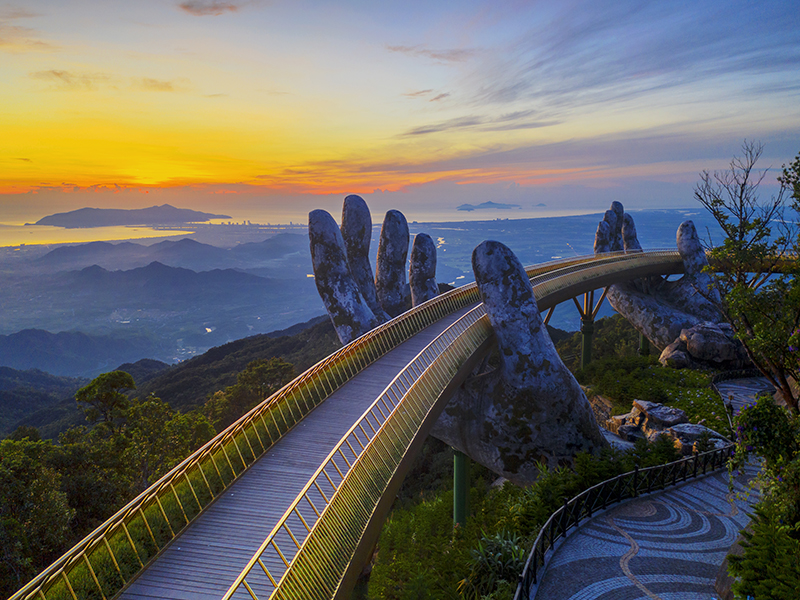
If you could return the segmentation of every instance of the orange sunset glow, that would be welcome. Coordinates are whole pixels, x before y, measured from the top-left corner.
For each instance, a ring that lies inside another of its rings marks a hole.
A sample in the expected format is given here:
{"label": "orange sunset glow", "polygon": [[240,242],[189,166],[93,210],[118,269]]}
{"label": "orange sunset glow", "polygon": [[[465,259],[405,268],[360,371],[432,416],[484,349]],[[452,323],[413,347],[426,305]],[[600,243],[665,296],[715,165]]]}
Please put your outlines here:
{"label": "orange sunset glow", "polygon": [[34,1],[0,4],[1,137],[0,147],[0,222],[83,206],[144,206],[154,194],[193,205],[281,211],[295,197],[300,216],[308,196],[379,193],[378,203],[401,200],[420,210],[448,211],[465,200],[491,199],[568,204],[571,209],[606,204],[609,188],[634,206],[688,205],[698,170],[722,166],[744,137],[766,143],[765,160],[776,168],[800,148],[800,104],[797,89],[797,16],[788,2],[738,7],[752,27],[743,41],[721,4],[668,4],[645,8],[625,3],[572,3],[564,5],[510,2],[360,4],[317,2],[72,2]]}

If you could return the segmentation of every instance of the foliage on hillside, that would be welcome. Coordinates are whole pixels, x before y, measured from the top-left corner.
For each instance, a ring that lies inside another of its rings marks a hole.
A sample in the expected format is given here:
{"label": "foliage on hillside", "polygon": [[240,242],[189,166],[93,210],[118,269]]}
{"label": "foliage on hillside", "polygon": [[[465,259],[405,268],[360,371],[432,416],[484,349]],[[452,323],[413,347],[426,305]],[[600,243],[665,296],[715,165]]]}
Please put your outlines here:
{"label": "foliage on hillside", "polygon": [[84,426],[72,428],[60,436],[58,444],[49,441],[38,441],[36,429],[19,430],[10,438],[0,442],[0,581],[0,596],[7,597],[61,554],[109,517],[124,504],[160,477],[192,451],[214,436],[215,430],[201,410],[181,415],[155,396],[141,400],[134,400],[122,411],[119,406],[113,420],[99,420],[91,429]]}
{"label": "foliage on hillside", "polygon": [[[388,600],[475,598],[493,598],[510,597],[516,587],[516,580],[538,531],[552,512],[562,505],[562,501],[603,480],[631,470],[638,464],[641,468],[678,459],[674,446],[667,439],[650,446],[640,442],[632,452],[624,453],[608,450],[598,457],[582,454],[577,457],[574,469],[560,468],[550,472],[543,467],[538,481],[525,489],[506,482],[501,488],[489,485],[495,476],[480,466],[471,469],[470,517],[465,527],[453,528],[452,518],[453,502],[451,477],[443,471],[439,479],[411,495],[403,494],[383,529],[378,545],[377,558],[370,577],[366,598]],[[419,479],[413,476],[426,468],[419,463],[431,463],[432,454],[453,455],[445,448],[435,451],[437,444],[429,442],[431,447],[417,461],[404,486],[419,486]],[[441,466],[452,461],[436,460]]]}
{"label": "foliage on hillside", "polygon": [[56,376],[37,370],[20,371],[7,367],[0,367],[0,437],[7,435],[13,428],[14,424],[36,411],[55,404],[61,400],[73,396],[75,391],[88,382],[84,379]]}
{"label": "foliage on hillside", "polygon": [[[592,355],[594,360],[635,355],[638,351],[639,341],[639,334],[628,321],[618,314],[612,316],[599,319],[594,324],[592,347]],[[571,334],[564,340],[553,339],[559,353],[568,368],[574,372],[578,370],[580,364],[582,335],[579,331]]]}
{"label": "foliage on hillside", "polygon": [[202,405],[208,397],[218,391],[235,384],[237,374],[246,368],[253,360],[279,357],[293,364],[299,374],[341,346],[328,317],[321,321],[292,335],[273,337],[269,335],[259,335],[241,339],[209,350],[205,353],[168,369],[140,387],[134,397],[145,397],[151,394],[164,398],[173,407],[182,410],[192,409]]}
{"label": "foliage on hillside", "polygon": [[756,480],[763,497],[755,508],[750,532],[744,533],[745,540],[742,544],[744,551],[742,556],[730,556],[729,572],[738,579],[733,588],[738,598],[753,597],[769,600],[795,600],[800,586],[800,415],[790,413],[767,396],[762,396],[755,404],[744,408],[735,418],[734,424],[737,436],[737,452],[731,468],[736,469],[755,456],[763,459],[762,470]]}

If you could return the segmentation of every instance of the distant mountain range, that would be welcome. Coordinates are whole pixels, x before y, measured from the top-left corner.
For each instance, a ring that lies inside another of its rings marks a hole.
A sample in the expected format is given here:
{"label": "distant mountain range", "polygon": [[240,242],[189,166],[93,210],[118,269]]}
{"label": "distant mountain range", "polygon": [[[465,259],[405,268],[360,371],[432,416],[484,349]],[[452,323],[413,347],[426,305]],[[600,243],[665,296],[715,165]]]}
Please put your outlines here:
{"label": "distant mountain range", "polygon": [[[173,267],[181,267],[199,271],[220,268],[259,268],[271,266],[278,270],[288,261],[294,268],[301,265],[310,266],[309,242],[307,236],[295,234],[278,234],[262,242],[241,244],[229,249],[205,244],[186,238],[176,241],[164,241],[147,246],[130,242],[115,243],[95,242],[71,246],[60,246],[35,260],[32,266],[38,272],[52,272],[83,268],[88,266],[97,265],[109,270],[129,269],[144,266],[155,261]],[[280,263],[274,262],[283,259]]]}
{"label": "distant mountain range", "polygon": [[108,209],[84,208],[72,211],[50,215],[39,220],[34,224],[70,228],[85,228],[136,225],[171,225],[198,222],[206,222],[212,219],[231,219],[229,215],[220,215],[173,207],[168,204],[141,209]]}
{"label": "distant mountain range", "polygon": [[475,210],[498,209],[508,210],[509,209],[520,208],[520,205],[514,204],[494,203],[496,202],[488,201],[477,205],[467,204],[458,205],[457,210],[470,212]]}
{"label": "distant mountain range", "polygon": [[[230,268],[196,271],[155,261],[135,269],[110,271],[97,265],[49,274],[17,274],[6,276],[0,290],[0,306],[4,307],[0,332],[22,337],[4,353],[0,342],[0,363],[17,368],[39,368],[56,373],[90,375],[119,364],[147,357],[170,362],[187,358],[210,347],[257,333],[263,333],[306,320],[322,310],[322,303],[314,288],[314,280],[305,276],[307,268],[294,267],[282,270],[289,278],[274,279]],[[49,331],[66,331],[96,335],[112,335],[121,344],[117,353],[94,352],[90,345],[75,354],[59,351],[57,359],[45,350],[54,342],[39,344],[37,336]],[[260,244],[241,245],[240,253],[264,251]],[[179,242],[163,248],[171,251],[184,243]],[[21,330],[46,330],[39,334]],[[5,339],[5,344],[11,344],[14,339]]]}
{"label": "distant mountain range", "polygon": [[80,332],[67,332],[53,333],[37,329],[27,329],[8,335],[0,335],[0,364],[19,370],[36,369],[60,376],[71,375],[92,376],[105,370],[109,370],[122,363],[135,361],[152,355],[158,352],[157,344],[148,338],[139,336],[101,335],[91,335]]}

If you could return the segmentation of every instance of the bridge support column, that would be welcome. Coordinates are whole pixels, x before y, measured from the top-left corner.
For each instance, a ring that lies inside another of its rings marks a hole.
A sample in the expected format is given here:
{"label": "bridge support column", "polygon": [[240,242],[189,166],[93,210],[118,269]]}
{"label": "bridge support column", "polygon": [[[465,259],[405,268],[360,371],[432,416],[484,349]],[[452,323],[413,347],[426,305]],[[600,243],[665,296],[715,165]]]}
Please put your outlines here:
{"label": "bridge support column", "polygon": [[580,330],[582,335],[581,346],[581,361],[580,363],[581,369],[585,369],[590,363],[592,358],[592,340],[594,320],[591,314],[581,318],[581,328]]}
{"label": "bridge support column", "polygon": [[651,347],[649,339],[645,336],[639,332],[639,345],[638,352],[640,356],[650,356]]}
{"label": "bridge support column", "polygon": [[469,478],[469,458],[459,450],[455,450],[454,457],[454,494],[453,515],[454,525],[465,526],[468,514]]}
{"label": "bridge support column", "polygon": [[582,307],[577,298],[572,298],[575,304],[581,317],[581,330],[582,335],[581,348],[581,356],[580,367],[583,369],[589,365],[592,359],[592,338],[594,326],[594,321],[605,298],[607,293],[607,288],[604,288],[601,296],[596,305],[594,303],[594,290],[584,294],[583,303]]}

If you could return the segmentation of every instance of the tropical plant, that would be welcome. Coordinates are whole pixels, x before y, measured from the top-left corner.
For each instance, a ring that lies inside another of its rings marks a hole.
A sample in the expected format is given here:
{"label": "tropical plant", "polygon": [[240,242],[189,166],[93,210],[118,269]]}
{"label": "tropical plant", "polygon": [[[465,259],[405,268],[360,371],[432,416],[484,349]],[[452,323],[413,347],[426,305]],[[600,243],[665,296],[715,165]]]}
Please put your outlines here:
{"label": "tropical plant", "polygon": [[711,173],[704,171],[695,190],[695,197],[709,212],[721,228],[726,237],[716,247],[710,235],[708,241],[712,266],[708,270],[713,276],[721,301],[707,290],[697,290],[716,302],[720,310],[731,324],[753,363],[781,393],[786,404],[793,410],[798,411],[797,392],[791,382],[799,377],[797,344],[791,344],[790,339],[797,339],[800,326],[800,286],[796,276],[800,271],[793,261],[787,271],[784,261],[789,251],[798,254],[798,225],[784,214],[791,197],[794,211],[800,210],[800,156],[788,166],[784,166],[777,193],[768,200],[761,200],[759,188],[769,170],[757,171],[756,164],[763,151],[762,144],[745,141],[742,147],[742,156],[733,158],[727,170]]}

